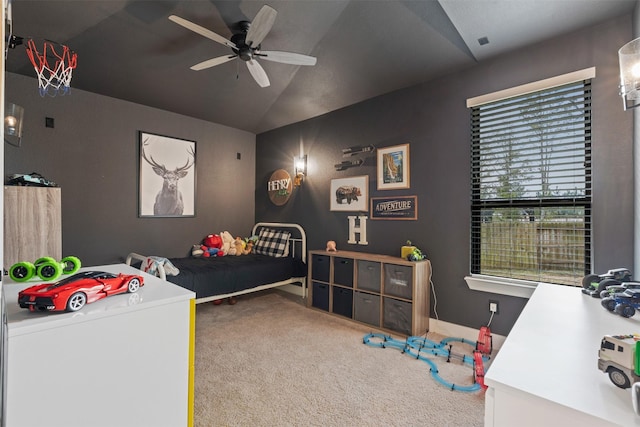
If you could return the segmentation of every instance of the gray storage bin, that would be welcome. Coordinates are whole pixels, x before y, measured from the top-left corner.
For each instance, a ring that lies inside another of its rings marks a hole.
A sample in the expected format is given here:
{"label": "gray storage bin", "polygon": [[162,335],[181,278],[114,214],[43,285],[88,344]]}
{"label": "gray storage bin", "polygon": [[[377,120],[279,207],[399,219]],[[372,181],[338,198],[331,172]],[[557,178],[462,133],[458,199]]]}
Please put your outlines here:
{"label": "gray storage bin", "polygon": [[407,266],[391,264],[384,264],[384,272],[385,276],[384,287],[384,294],[408,299],[412,299],[413,282],[413,269],[411,266]]}
{"label": "gray storage bin", "polygon": [[356,291],[354,298],[354,320],[369,324],[378,327],[380,326],[380,296]]}
{"label": "gray storage bin", "polygon": [[354,265],[354,259],[348,258],[334,257],[334,278],[333,283],[338,284],[344,286],[353,287]]}
{"label": "gray storage bin", "polygon": [[392,330],[397,331],[406,335],[411,335],[412,305],[410,302],[402,301],[387,297],[385,297],[383,301],[383,327]]}
{"label": "gray storage bin", "polygon": [[371,261],[357,260],[357,288],[376,292],[380,292],[381,274],[380,263]]}
{"label": "gray storage bin", "polygon": [[330,272],[330,256],[325,255],[312,254],[312,279],[325,282],[329,282]]}

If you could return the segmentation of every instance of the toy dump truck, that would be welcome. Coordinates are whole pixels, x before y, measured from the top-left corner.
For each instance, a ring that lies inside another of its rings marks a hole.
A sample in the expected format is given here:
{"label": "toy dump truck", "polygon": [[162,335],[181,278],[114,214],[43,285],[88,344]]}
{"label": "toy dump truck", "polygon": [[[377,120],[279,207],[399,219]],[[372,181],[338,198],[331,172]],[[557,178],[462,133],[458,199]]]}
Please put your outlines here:
{"label": "toy dump truck", "polygon": [[609,375],[610,380],[617,386],[624,389],[630,388],[632,383],[640,381],[640,334],[632,334],[628,335],[605,335],[602,339],[600,349],[598,353],[598,368]]}

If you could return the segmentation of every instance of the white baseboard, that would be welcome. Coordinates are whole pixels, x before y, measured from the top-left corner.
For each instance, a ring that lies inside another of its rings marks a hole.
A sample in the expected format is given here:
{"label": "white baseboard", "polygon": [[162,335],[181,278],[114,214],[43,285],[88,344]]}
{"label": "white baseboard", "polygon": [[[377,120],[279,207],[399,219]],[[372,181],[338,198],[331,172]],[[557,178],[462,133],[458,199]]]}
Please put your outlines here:
{"label": "white baseboard", "polygon": [[[479,329],[475,329],[468,327],[455,324],[444,321],[431,318],[429,322],[429,330],[431,331],[447,337],[457,337],[467,339],[473,341],[478,341]],[[492,344],[494,354],[502,345],[507,337],[499,335],[492,333]]]}

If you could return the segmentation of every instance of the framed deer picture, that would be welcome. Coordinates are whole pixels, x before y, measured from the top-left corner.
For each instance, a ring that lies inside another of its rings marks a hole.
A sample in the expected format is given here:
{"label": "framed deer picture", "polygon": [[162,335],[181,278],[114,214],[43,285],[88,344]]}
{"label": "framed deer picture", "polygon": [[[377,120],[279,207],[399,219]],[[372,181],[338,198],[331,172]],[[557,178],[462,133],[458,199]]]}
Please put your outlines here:
{"label": "framed deer picture", "polygon": [[196,171],[196,143],[197,142],[139,131],[139,217],[195,217]]}

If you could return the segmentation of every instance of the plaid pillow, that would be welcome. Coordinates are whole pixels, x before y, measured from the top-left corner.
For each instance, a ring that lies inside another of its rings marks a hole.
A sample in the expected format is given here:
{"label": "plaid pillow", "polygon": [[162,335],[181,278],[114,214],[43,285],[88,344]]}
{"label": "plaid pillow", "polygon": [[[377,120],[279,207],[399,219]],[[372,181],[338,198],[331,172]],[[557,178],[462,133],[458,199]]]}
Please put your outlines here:
{"label": "plaid pillow", "polygon": [[291,233],[286,231],[279,231],[265,228],[260,231],[257,241],[254,246],[254,253],[278,257],[284,257],[288,255],[289,250],[288,243]]}

